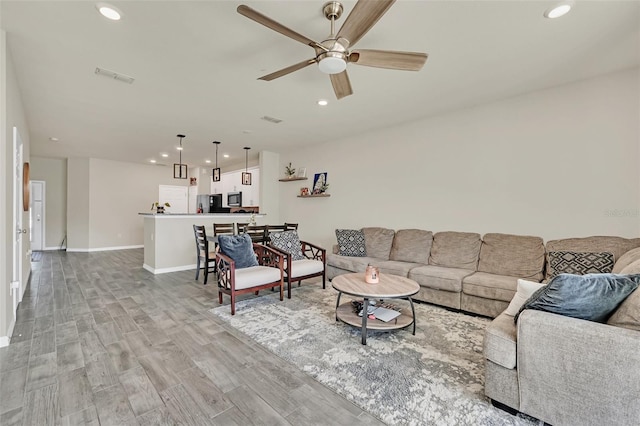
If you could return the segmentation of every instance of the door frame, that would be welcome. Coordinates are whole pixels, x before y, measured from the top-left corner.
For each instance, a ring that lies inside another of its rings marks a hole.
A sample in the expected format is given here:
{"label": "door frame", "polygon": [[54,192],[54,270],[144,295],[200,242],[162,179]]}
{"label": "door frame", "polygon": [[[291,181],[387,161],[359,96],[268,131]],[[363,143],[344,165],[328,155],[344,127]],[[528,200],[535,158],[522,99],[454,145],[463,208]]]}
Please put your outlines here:
{"label": "door frame", "polygon": [[[41,219],[41,224],[40,228],[41,234],[41,240],[40,251],[46,251],[46,181],[38,180],[30,180],[30,209],[29,213],[31,229],[33,226],[33,218],[32,216],[34,211],[33,206],[35,200],[33,188],[33,184],[42,184]],[[30,228],[29,234],[30,236],[30,242],[34,234]],[[33,244],[31,244],[31,250],[33,250]]]}
{"label": "door frame", "polygon": [[25,232],[23,226],[23,144],[17,126],[13,128],[13,196],[13,222],[12,250],[13,254],[12,267],[12,280],[10,286],[10,291],[13,301],[13,320],[11,328],[11,334],[16,317],[18,304],[22,301],[23,287],[22,260],[22,250],[23,236]]}

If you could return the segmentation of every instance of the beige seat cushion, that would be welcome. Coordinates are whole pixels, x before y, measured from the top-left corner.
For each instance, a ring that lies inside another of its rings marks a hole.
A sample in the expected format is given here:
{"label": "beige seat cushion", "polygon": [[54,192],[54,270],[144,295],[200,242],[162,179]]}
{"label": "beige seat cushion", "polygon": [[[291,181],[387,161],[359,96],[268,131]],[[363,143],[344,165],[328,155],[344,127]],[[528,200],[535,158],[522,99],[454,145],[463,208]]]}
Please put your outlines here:
{"label": "beige seat cushion", "polygon": [[628,251],[621,256],[616,262],[613,268],[612,273],[617,274],[621,273],[621,271],[629,265],[640,259],[640,247],[633,249]]}
{"label": "beige seat cushion", "polygon": [[384,261],[377,260],[372,262],[372,266],[375,266],[379,268],[379,272],[382,273],[396,275],[406,277],[408,276],[410,270],[417,267],[423,265],[419,263],[414,263],[390,260]]}
{"label": "beige seat cushion", "polygon": [[281,279],[280,269],[271,267],[261,266],[253,266],[248,268],[236,269],[235,276],[235,289],[237,290],[249,288],[268,283],[278,281]]}
{"label": "beige seat cushion", "polygon": [[545,247],[541,237],[493,233],[484,234],[477,271],[492,274],[524,278],[533,281],[540,281],[543,277],[545,261]]}
{"label": "beige seat cushion", "polygon": [[395,233],[395,231],[391,229],[376,227],[361,228],[365,238],[365,244],[367,256],[385,260],[389,260],[390,253]]}
{"label": "beige seat cushion", "polygon": [[[610,325],[640,331],[640,292],[637,288],[632,294],[627,297],[612,315],[606,323]],[[640,260],[637,260],[626,267],[620,272],[623,274],[640,274]]]}
{"label": "beige seat cushion", "polygon": [[408,277],[424,287],[440,290],[460,293],[462,290],[462,279],[474,273],[474,270],[452,268],[429,265],[417,267],[411,270]]}
{"label": "beige seat cushion", "polygon": [[337,268],[354,272],[364,272],[369,264],[378,260],[372,257],[358,257],[342,256],[337,254],[329,253],[327,255],[327,265]]}
{"label": "beige seat cushion", "polygon": [[393,242],[390,254],[390,260],[427,264],[431,249],[434,234],[430,231],[415,229],[404,229],[396,231]]}
{"label": "beige seat cushion", "polygon": [[517,356],[517,328],[512,316],[502,313],[491,322],[486,330],[484,338],[484,354],[485,358],[505,368],[512,369],[516,368]]}
{"label": "beige seat cushion", "polygon": [[499,275],[482,272],[475,272],[475,273],[463,279],[462,288],[463,293],[488,299],[510,302],[516,293],[518,277],[506,276]]}
{"label": "beige seat cushion", "polygon": [[433,238],[433,242],[429,259],[429,265],[455,268],[469,270],[476,270],[481,246],[481,241],[480,234],[472,233],[446,231],[434,234]]}
{"label": "beige seat cushion", "polygon": [[304,259],[300,260],[292,261],[291,266],[291,274],[293,278],[314,274],[318,273],[323,271],[324,266],[322,261],[310,259]]}

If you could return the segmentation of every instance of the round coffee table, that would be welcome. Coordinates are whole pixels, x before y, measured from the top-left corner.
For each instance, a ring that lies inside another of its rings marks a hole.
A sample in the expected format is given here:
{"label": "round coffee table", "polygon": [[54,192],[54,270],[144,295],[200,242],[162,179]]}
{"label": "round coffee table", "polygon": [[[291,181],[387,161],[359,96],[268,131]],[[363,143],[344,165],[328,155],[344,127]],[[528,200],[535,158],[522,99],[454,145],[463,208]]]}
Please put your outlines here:
{"label": "round coffee table", "polygon": [[[338,291],[336,306],[336,321],[340,320],[345,323],[357,327],[361,327],[362,333],[362,344],[366,345],[367,329],[386,331],[405,328],[413,324],[413,335],[415,335],[415,311],[411,296],[417,294],[420,288],[419,284],[409,278],[385,274],[379,274],[379,284],[369,284],[364,281],[364,272],[339,275],[332,280],[332,287]],[[370,299],[388,299],[390,298],[408,300],[411,307],[411,316],[403,313],[392,321],[384,322],[379,320],[367,321],[368,315],[364,314],[368,309]],[[361,318],[353,309],[351,303],[340,304],[342,293],[363,299],[363,314]]]}

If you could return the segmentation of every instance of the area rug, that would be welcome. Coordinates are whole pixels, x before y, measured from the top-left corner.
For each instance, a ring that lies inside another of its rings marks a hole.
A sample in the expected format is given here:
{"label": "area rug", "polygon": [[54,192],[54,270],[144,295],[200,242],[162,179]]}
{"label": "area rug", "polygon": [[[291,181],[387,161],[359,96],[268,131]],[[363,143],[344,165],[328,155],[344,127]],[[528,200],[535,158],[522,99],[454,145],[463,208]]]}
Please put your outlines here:
{"label": "area rug", "polygon": [[[232,316],[228,305],[212,309],[213,313],[269,350],[289,362],[389,425],[533,425],[539,422],[525,416],[515,417],[490,405],[483,393],[484,375],[484,359],[482,353],[482,342],[484,331],[490,320],[463,314],[426,304],[415,304],[417,323],[416,336],[411,335],[411,328],[389,332],[368,332],[366,347],[362,345],[360,330],[335,320],[336,291],[329,287],[324,290],[318,285],[307,284],[293,289],[292,299],[278,300],[277,294],[269,294],[236,303],[236,315]],[[341,301],[349,301],[351,297],[343,297]],[[391,301],[399,306],[403,301]]]}

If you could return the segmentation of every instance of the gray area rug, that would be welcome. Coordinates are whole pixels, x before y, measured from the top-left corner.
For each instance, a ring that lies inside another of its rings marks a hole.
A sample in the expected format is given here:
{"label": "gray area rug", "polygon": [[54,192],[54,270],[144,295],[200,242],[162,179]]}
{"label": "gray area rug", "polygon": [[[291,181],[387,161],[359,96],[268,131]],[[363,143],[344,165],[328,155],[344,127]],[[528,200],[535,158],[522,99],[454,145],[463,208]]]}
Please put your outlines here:
{"label": "gray area rug", "polygon": [[[276,294],[269,293],[236,303],[236,316],[230,316],[230,307],[226,305],[210,310],[215,314],[271,351],[390,425],[533,425],[539,422],[526,417],[516,417],[492,407],[483,392],[484,376],[484,359],[482,355],[482,341],[485,328],[490,320],[449,311],[435,306],[416,303],[417,328],[415,337],[411,333],[411,328],[390,332],[369,332],[366,346],[361,345],[360,330],[335,320],[335,305],[337,293],[328,283],[326,291],[319,285],[305,284],[293,289],[292,299],[280,302]],[[352,300],[350,296],[343,296],[341,302]],[[394,301],[398,306],[403,301]]]}

